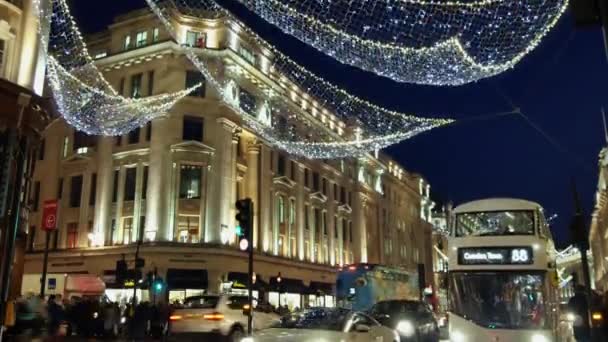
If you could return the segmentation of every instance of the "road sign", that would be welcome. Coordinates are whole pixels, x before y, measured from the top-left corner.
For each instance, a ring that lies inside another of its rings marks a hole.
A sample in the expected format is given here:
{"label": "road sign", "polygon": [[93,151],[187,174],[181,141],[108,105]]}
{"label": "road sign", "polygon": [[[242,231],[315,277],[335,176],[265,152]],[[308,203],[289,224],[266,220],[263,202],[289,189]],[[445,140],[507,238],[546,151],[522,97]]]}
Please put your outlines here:
{"label": "road sign", "polygon": [[42,225],[42,230],[48,231],[52,231],[56,230],[57,226],[57,216],[58,200],[49,200],[44,202],[43,206]]}

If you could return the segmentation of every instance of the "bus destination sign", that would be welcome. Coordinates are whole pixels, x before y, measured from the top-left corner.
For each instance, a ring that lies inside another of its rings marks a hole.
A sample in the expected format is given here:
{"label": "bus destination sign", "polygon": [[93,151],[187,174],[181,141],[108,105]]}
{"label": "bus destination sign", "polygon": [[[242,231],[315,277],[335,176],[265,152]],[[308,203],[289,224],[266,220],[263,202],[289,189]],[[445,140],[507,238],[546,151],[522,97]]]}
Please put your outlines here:
{"label": "bus destination sign", "polygon": [[533,255],[532,248],[528,247],[480,247],[476,248],[458,248],[458,263],[462,265],[527,265],[533,263]]}

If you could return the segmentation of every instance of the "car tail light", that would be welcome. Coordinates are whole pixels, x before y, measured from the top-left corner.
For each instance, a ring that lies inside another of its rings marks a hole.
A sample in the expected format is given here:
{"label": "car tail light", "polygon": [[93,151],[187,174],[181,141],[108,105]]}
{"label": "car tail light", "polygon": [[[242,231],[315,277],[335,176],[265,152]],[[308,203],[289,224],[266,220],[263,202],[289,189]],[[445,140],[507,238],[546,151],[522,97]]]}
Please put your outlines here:
{"label": "car tail light", "polygon": [[182,319],[183,317],[180,315],[171,315],[169,318],[170,321],[177,321]]}
{"label": "car tail light", "polygon": [[214,313],[202,315],[205,320],[218,321],[222,320],[224,319],[224,315],[220,313],[214,312]]}

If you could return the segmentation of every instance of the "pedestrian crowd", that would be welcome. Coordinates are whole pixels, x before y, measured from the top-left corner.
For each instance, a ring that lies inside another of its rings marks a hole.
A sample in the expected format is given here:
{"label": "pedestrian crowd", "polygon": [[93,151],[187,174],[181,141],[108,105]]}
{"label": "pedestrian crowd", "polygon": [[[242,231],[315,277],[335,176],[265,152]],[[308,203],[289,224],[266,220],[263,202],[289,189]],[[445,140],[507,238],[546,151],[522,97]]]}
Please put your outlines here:
{"label": "pedestrian crowd", "polygon": [[143,340],[149,337],[157,339],[166,334],[170,308],[163,305],[155,305],[148,302],[140,302],[134,309],[131,304],[120,305],[99,298],[79,297],[64,298],[60,295],[50,295],[45,302],[40,296],[30,294],[11,303],[11,307],[7,311],[7,334],[17,341],[29,341],[42,338],[52,341],[62,337],[94,338],[103,339],[126,338],[136,340]]}

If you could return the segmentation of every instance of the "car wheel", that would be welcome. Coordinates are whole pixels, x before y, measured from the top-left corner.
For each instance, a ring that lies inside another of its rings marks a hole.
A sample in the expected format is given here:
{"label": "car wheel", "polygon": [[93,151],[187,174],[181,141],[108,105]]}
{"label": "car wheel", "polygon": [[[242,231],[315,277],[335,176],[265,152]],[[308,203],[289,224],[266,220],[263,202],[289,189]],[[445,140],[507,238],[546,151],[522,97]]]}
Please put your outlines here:
{"label": "car wheel", "polygon": [[230,342],[240,342],[245,336],[245,334],[242,328],[237,326],[232,328],[227,338],[227,341]]}

